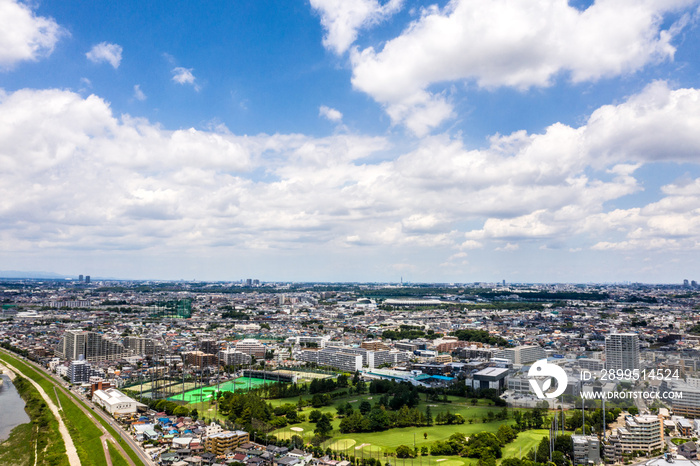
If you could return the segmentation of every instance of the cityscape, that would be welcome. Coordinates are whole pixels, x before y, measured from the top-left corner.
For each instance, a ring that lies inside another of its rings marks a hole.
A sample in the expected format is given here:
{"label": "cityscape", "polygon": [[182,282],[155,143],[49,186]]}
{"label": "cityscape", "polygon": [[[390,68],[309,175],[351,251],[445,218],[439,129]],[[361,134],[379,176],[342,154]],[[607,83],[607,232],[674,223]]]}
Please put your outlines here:
{"label": "cityscape", "polygon": [[88,0],[0,0],[0,466],[700,466],[700,0]]}
{"label": "cityscape", "polygon": [[[372,283],[282,283],[249,278],[233,282],[107,281],[81,275],[76,279],[6,279],[1,285],[0,363],[30,405],[22,379],[36,382],[45,397],[44,411],[56,401],[62,407],[69,440],[62,451],[60,431],[44,427],[42,445],[55,456],[37,454],[40,461],[74,464],[105,464],[191,464],[312,465],[422,464],[535,466],[553,463],[557,466],[605,464],[696,465],[700,417],[700,289],[693,279],[674,285],[618,284],[520,284],[483,282],[439,284]],[[0,463],[25,464],[16,451],[0,450]],[[69,427],[72,422],[82,426],[79,433]],[[39,422],[30,408],[31,424]],[[36,434],[24,441],[39,442]]]}

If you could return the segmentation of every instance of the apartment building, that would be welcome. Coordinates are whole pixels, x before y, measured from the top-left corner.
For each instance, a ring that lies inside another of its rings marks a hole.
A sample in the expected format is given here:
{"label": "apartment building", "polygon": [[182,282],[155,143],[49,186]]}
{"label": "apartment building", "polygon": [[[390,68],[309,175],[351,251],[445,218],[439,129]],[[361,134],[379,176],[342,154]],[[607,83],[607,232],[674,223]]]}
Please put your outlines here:
{"label": "apartment building", "polygon": [[546,354],[543,348],[537,345],[524,345],[512,348],[507,348],[494,354],[495,359],[496,358],[508,359],[512,364],[519,365],[524,365],[532,363],[540,359],[546,358]]}
{"label": "apartment building", "polygon": [[257,340],[253,339],[244,339],[237,343],[235,346],[236,351],[240,352],[245,353],[258,359],[264,359],[266,351],[266,347]]}
{"label": "apartment building", "polygon": [[226,365],[244,365],[251,364],[252,358],[249,354],[238,351],[234,349],[229,349],[218,352],[218,356],[221,364]]}
{"label": "apartment building", "polygon": [[77,360],[81,354],[89,362],[116,360],[126,356],[126,350],[120,343],[106,339],[100,334],[88,331],[73,330],[69,330],[64,333],[59,342],[56,352],[65,359],[72,360]]}
{"label": "apartment building", "polygon": [[369,340],[367,341],[363,341],[360,346],[361,348],[372,351],[385,350],[391,349],[388,345],[380,340]]}
{"label": "apartment building", "polygon": [[597,436],[593,435],[586,436],[584,435],[571,435],[573,455],[573,463],[575,466],[597,464],[601,462],[600,453],[600,442]]}
{"label": "apartment building", "polygon": [[327,347],[319,351],[305,350],[301,351],[299,358],[300,360],[314,363],[320,366],[326,366],[348,371],[352,372],[361,370],[363,366],[363,355],[345,351],[345,348],[339,347]]}
{"label": "apartment building", "polygon": [[686,381],[678,380],[672,380],[664,381],[659,389],[665,392],[678,392],[682,393],[682,397],[675,397],[669,399],[674,415],[683,416],[691,418],[700,418],[700,384],[697,383],[698,379],[687,378]]}
{"label": "apartment building", "polygon": [[637,334],[629,333],[617,333],[608,335],[605,340],[606,369],[611,370],[640,370],[640,362],[639,338]]}
{"label": "apartment building", "polygon": [[637,451],[649,453],[655,450],[659,450],[663,449],[664,441],[663,420],[658,416],[650,415],[640,415],[636,416],[627,416],[625,420],[625,426],[613,429],[613,433],[608,439],[605,449],[606,460],[611,460],[616,461],[620,459],[621,455]]}
{"label": "apartment building", "polygon": [[218,361],[218,357],[213,354],[208,354],[201,351],[193,351],[186,354],[185,358],[188,365],[201,367],[208,366],[215,366]]}
{"label": "apartment building", "polygon": [[205,451],[209,452],[216,455],[221,455],[232,452],[239,446],[248,442],[249,442],[249,433],[242,431],[225,431],[209,435],[205,441]]}
{"label": "apartment building", "polygon": [[157,353],[156,352],[157,345],[155,340],[150,338],[134,337],[129,336],[123,339],[123,345],[126,350],[133,355],[152,356]]}

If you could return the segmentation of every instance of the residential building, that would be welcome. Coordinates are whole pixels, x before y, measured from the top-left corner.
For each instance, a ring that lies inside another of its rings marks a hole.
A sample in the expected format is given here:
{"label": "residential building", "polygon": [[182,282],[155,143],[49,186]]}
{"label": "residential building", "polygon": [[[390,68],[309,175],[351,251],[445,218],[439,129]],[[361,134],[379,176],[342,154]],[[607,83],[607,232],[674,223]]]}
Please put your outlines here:
{"label": "residential building", "polygon": [[676,396],[669,399],[674,415],[692,418],[700,418],[700,386],[692,381],[692,378],[685,381],[679,380],[668,380],[663,382],[659,390],[665,392],[678,392],[682,393],[682,397]]}
{"label": "residential building", "polygon": [[537,345],[525,345],[512,348],[507,348],[494,354],[494,357],[499,358],[508,359],[512,364],[519,365],[526,365],[547,357],[544,349]]}
{"label": "residential building", "polygon": [[89,382],[91,377],[103,375],[101,373],[93,369],[89,362],[81,358],[82,359],[73,360],[68,367],[66,375],[72,384],[76,384]]}
{"label": "residential building", "polygon": [[606,459],[609,459],[608,455],[610,454],[612,458],[635,451],[642,451],[648,453],[657,450],[662,450],[664,445],[664,440],[663,421],[659,416],[649,415],[640,415],[636,416],[627,416],[625,420],[625,426],[613,430],[613,434],[609,437],[608,442],[612,447],[609,454],[606,446]]}
{"label": "residential building", "polygon": [[593,435],[586,436],[584,435],[572,435],[573,464],[576,466],[583,465],[597,464],[601,462],[600,453],[600,443],[598,437]]}
{"label": "residential building", "polygon": [[217,356],[213,354],[208,354],[201,351],[193,351],[185,354],[187,355],[185,356],[187,364],[198,367],[213,366],[217,364],[218,360]]}
{"label": "residential building", "polygon": [[607,336],[605,340],[606,370],[640,370],[639,338],[637,334],[629,333],[614,333]]}
{"label": "residential building", "polygon": [[314,363],[320,366],[326,366],[348,371],[352,372],[361,370],[363,366],[363,355],[352,352],[346,351],[346,348],[338,347],[327,347],[319,351],[305,350],[301,351],[299,358],[300,360]]}
{"label": "residential building", "polygon": [[130,353],[136,355],[149,356],[153,356],[156,352],[156,343],[155,339],[138,337],[128,336],[123,339],[123,345],[126,350]]}
{"label": "residential building", "polygon": [[251,364],[253,358],[249,354],[238,351],[234,349],[226,349],[218,353],[219,359],[221,364],[226,365],[246,365]]}
{"label": "residential building", "polygon": [[72,360],[77,360],[81,354],[86,360],[92,362],[114,360],[124,357],[126,352],[124,347],[119,343],[106,339],[100,334],[88,331],[72,330],[67,330],[61,338],[57,348],[57,353],[65,359]]}
{"label": "residential building", "polygon": [[223,432],[215,433],[207,437],[205,441],[205,450],[216,455],[221,455],[232,452],[241,445],[249,442],[249,433],[242,431],[225,431]]}
{"label": "residential building", "polygon": [[244,339],[237,343],[235,347],[236,351],[242,352],[250,355],[258,359],[264,359],[266,351],[266,347],[257,340],[253,339]]}

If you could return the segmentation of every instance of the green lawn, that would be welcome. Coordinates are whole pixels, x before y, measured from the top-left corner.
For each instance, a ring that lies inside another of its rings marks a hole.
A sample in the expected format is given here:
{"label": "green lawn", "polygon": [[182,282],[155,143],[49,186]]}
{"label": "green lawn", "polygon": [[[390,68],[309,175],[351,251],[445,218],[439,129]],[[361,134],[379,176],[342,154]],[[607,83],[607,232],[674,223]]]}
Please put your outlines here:
{"label": "green lawn", "polygon": [[112,462],[113,466],[128,466],[129,463],[125,460],[117,448],[113,444],[110,440],[108,443],[108,449]]}
{"label": "green lawn", "polygon": [[536,447],[542,438],[549,435],[549,429],[535,429],[533,430],[529,430],[519,433],[517,438],[512,442],[506,445],[503,449],[503,458],[509,458],[511,457],[520,458],[521,447],[523,458],[532,449]]}
{"label": "green lawn", "polygon": [[[512,414],[510,419],[502,421],[482,422],[489,412],[498,413],[503,407],[495,407],[490,400],[479,399],[474,406],[471,399],[450,396],[447,403],[421,400],[418,407],[423,413],[429,405],[433,418],[440,412],[450,412],[461,415],[467,421],[461,425],[435,425],[428,427],[393,428],[382,432],[342,434],[338,430],[341,419],[336,417],[336,406],[342,403],[349,402],[355,409],[359,408],[361,402],[366,400],[373,404],[380,398],[381,394],[353,394],[333,399],[331,405],[318,408],[307,406],[301,412],[307,417],[312,410],[317,409],[323,413],[330,413],[333,417],[332,423],[333,428],[332,437],[322,445],[355,456],[368,455],[378,455],[383,459],[385,453],[393,453],[399,445],[414,446],[414,438],[416,447],[430,446],[436,441],[444,440],[457,431],[467,435],[485,431],[496,432],[499,426],[503,424],[514,425]],[[524,453],[537,445],[542,436],[547,435],[548,430],[534,430],[522,433],[515,441],[504,448],[504,456],[518,456],[521,445]],[[307,443],[313,435],[315,424],[307,421],[276,430],[270,433],[282,439],[289,439],[294,435],[301,435]],[[476,464],[476,460],[466,458],[425,456],[413,459],[413,465],[428,464],[428,460],[432,466],[459,466]],[[196,407],[201,417],[225,420],[223,415],[216,415],[216,410],[208,411],[210,403],[188,404],[188,408]],[[288,403],[296,405],[299,397],[269,400],[270,404],[275,407]],[[403,459],[390,458],[393,465],[403,466]],[[302,400],[311,401],[312,395],[301,395]],[[303,432],[293,431],[292,428],[301,428]],[[442,458],[446,461],[436,461]],[[509,407],[508,412],[514,411]],[[409,458],[405,463],[410,464]]]}
{"label": "green lawn", "polygon": [[[323,444],[324,448],[329,446],[352,455],[369,454],[370,450],[381,455],[385,452],[392,452],[400,445],[413,446],[415,433],[415,443],[417,447],[430,446],[433,442],[446,439],[455,432],[468,434],[485,431],[496,431],[501,424],[513,424],[513,419],[483,423],[482,419],[490,412],[498,412],[504,408],[492,406],[489,400],[478,400],[477,405],[472,405],[471,400],[457,397],[448,397],[448,403],[421,400],[418,408],[424,412],[429,405],[434,418],[439,413],[448,411],[462,415],[467,422],[461,425],[435,425],[428,427],[417,427],[395,428],[381,432],[342,434],[338,430],[341,419],[336,417],[336,406],[342,403],[349,402],[356,410],[362,401],[376,402],[381,395],[373,394],[353,395],[355,394],[334,399],[331,406],[316,408],[308,406],[301,412],[307,416],[312,410],[317,409],[323,413],[329,413],[333,415],[332,425],[334,429],[331,439]],[[294,435],[302,435],[306,442],[312,437],[315,424],[308,421],[291,425],[271,433],[283,439],[287,439]],[[274,407],[287,403],[297,404],[298,398],[271,400]],[[292,431],[292,427],[304,429],[302,434]],[[371,445],[364,448],[364,452],[358,448],[363,444]],[[460,459],[456,461],[468,462],[472,460]],[[311,399],[310,394],[301,399]],[[431,456],[433,464],[436,458]],[[428,434],[426,439],[423,434]]]}

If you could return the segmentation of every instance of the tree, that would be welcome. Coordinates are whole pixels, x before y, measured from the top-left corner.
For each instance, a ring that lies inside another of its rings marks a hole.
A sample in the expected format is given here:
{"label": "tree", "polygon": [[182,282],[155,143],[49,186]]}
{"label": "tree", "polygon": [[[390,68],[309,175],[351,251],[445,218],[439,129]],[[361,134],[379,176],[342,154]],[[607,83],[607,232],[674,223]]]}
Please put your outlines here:
{"label": "tree", "polygon": [[397,458],[413,458],[413,453],[411,448],[405,445],[401,445],[396,448],[396,454]]}
{"label": "tree", "polygon": [[369,429],[372,431],[379,431],[387,429],[389,426],[389,420],[386,411],[383,409],[375,407],[370,412],[367,417],[369,421]]}
{"label": "tree", "polygon": [[496,459],[492,456],[486,456],[479,458],[478,463],[477,461],[477,466],[496,466]]}
{"label": "tree", "polygon": [[359,408],[359,410],[362,415],[365,415],[371,411],[372,407],[369,401],[365,400],[364,400],[360,403]]}
{"label": "tree", "polygon": [[558,466],[566,466],[570,464],[570,462],[568,458],[562,452],[554,450],[552,454],[552,462]]}
{"label": "tree", "polygon": [[309,414],[309,418],[308,418],[310,422],[317,423],[323,415],[320,410],[312,410]]}
{"label": "tree", "polygon": [[332,426],[329,417],[323,414],[316,424],[316,427],[313,432],[325,438],[332,430]]}
{"label": "tree", "polygon": [[502,446],[514,440],[517,436],[511,427],[503,423],[499,428],[496,434]]}
{"label": "tree", "polygon": [[543,463],[549,460],[549,436],[542,438],[537,448],[537,461]]}
{"label": "tree", "polygon": [[554,444],[554,450],[561,452],[565,455],[571,455],[573,452],[571,437],[572,435],[564,434],[556,437]]}
{"label": "tree", "polygon": [[189,410],[185,407],[183,406],[179,406],[174,409],[173,408],[172,414],[175,416],[186,416],[189,414]]}

